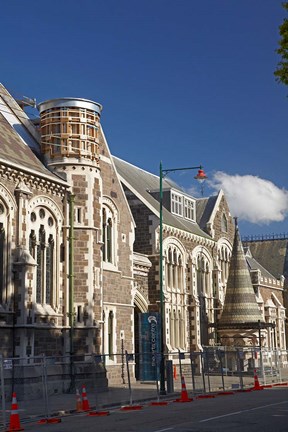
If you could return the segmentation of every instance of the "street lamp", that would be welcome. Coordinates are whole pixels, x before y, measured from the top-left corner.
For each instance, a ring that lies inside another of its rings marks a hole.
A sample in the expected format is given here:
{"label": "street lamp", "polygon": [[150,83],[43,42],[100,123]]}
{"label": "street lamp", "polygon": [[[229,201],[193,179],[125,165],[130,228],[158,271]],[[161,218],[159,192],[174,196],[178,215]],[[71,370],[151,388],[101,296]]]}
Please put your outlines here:
{"label": "street lamp", "polygon": [[159,275],[160,295],[160,307],[161,321],[160,332],[161,350],[160,373],[160,395],[166,395],[165,384],[165,364],[164,355],[165,339],[164,330],[165,326],[164,321],[165,317],[164,308],[163,278],[163,178],[170,172],[182,171],[198,169],[198,173],[194,178],[201,183],[207,178],[202,166],[190,167],[182,168],[178,168],[162,169],[162,162],[160,162],[160,199],[159,197],[160,207],[159,215],[160,221],[159,251],[159,261],[160,271]]}

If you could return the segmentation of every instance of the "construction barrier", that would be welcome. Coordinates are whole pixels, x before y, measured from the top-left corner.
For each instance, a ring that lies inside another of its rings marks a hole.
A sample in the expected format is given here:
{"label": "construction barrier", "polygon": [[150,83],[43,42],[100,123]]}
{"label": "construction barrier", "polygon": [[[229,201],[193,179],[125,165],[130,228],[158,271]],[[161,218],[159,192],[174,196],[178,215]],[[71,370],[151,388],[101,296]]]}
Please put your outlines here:
{"label": "construction barrier", "polygon": [[10,416],[9,427],[7,430],[7,432],[17,431],[21,431],[25,429],[20,425],[20,419],[18,411],[18,405],[15,391],[12,395],[12,403]]}
{"label": "construction barrier", "polygon": [[181,403],[185,402],[189,402],[193,401],[193,399],[188,397],[188,393],[186,387],[184,376],[181,376],[181,394],[180,398],[177,399],[173,402],[181,402]]}

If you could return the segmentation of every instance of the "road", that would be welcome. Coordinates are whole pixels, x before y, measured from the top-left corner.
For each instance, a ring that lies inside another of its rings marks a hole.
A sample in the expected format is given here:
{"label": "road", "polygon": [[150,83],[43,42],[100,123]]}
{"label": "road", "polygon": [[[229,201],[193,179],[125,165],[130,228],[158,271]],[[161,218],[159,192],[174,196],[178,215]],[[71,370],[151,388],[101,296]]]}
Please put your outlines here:
{"label": "road", "polygon": [[27,432],[39,432],[40,427],[46,432],[93,432],[97,431],[102,432],[194,432],[204,431],[223,432],[227,431],[256,432],[264,432],[274,430],[278,432],[288,432],[288,388],[275,388],[247,393],[239,393],[232,395],[218,396],[212,399],[195,399],[191,402],[183,403],[172,402],[165,406],[150,406],[146,405],[139,411],[122,411],[118,409],[110,411],[110,415],[105,417],[93,417],[83,413],[63,417],[61,423],[57,424],[41,425],[34,423],[21,424]]}

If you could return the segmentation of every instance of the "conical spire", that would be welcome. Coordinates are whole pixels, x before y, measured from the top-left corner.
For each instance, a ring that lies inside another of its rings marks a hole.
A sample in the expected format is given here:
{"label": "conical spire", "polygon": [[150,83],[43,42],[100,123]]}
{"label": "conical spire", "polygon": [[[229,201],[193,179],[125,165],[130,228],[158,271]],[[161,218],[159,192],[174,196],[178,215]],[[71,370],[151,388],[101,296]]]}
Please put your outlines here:
{"label": "conical spire", "polygon": [[225,299],[223,311],[217,327],[220,329],[234,328],[232,329],[243,328],[254,328],[259,326],[259,321],[263,323],[263,319],[257,303],[245,257],[237,223],[237,219],[235,219],[235,234],[231,260],[228,279]]}

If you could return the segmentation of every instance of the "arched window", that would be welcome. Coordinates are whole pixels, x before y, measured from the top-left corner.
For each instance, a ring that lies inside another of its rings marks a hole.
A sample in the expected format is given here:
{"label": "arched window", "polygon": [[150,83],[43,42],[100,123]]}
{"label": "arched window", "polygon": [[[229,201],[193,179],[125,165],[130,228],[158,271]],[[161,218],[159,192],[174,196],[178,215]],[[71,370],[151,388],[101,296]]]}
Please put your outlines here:
{"label": "arched window", "polygon": [[225,232],[225,234],[228,230],[228,224],[226,215],[223,213],[221,221],[221,228],[222,232]]}
{"label": "arched window", "polygon": [[103,262],[111,264],[116,266],[116,250],[117,228],[117,213],[111,202],[111,207],[106,204],[103,205],[102,214],[102,230],[103,252]]}
{"label": "arched window", "polygon": [[218,260],[220,265],[221,273],[221,281],[224,287],[226,285],[229,273],[229,267],[231,256],[231,251],[226,244],[222,244],[220,248],[218,250]]}
{"label": "arched window", "polygon": [[199,307],[200,333],[200,343],[203,345],[208,345],[209,341],[208,336],[208,324],[213,321],[213,311],[214,303],[213,305],[212,284],[212,280],[211,259],[209,259],[208,255],[200,251],[196,257],[196,280],[198,300]]}
{"label": "arched window", "polygon": [[105,357],[108,363],[112,363],[118,360],[116,355],[115,357],[116,347],[116,309],[112,307],[106,306],[103,312],[103,345]]}
{"label": "arched window", "polygon": [[177,348],[185,349],[186,345],[186,331],[185,327],[186,319],[186,303],[184,281],[184,262],[183,251],[175,244],[169,244],[165,251],[165,275],[167,276],[165,285],[165,289],[168,295],[166,297],[170,299],[166,302],[165,310],[170,311],[167,320],[168,325],[167,332],[169,336],[169,343],[172,350]]}
{"label": "arched window", "polygon": [[111,311],[109,312],[108,321],[108,351],[109,359],[113,360],[113,342],[114,324],[114,315],[113,311]]}
{"label": "arched window", "polygon": [[1,201],[0,204],[0,303],[4,303],[5,299],[6,279],[6,268],[5,257],[7,237],[7,231],[6,233],[7,228],[6,223],[7,225],[7,214],[6,209],[3,203]]}
{"label": "arched window", "polygon": [[4,283],[4,259],[5,239],[5,233],[4,224],[0,222],[0,303],[4,302],[3,301]]}
{"label": "arched window", "polygon": [[55,272],[56,260],[56,250],[55,246],[56,234],[56,224],[55,219],[49,209],[40,206],[35,208],[34,208],[30,215],[29,251],[31,255],[35,260],[37,264],[35,285],[36,303],[53,305],[55,302],[55,293],[53,287],[56,287],[56,276]]}

